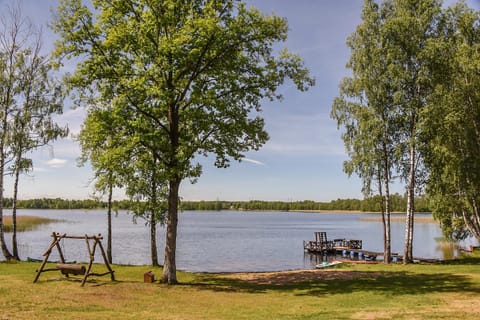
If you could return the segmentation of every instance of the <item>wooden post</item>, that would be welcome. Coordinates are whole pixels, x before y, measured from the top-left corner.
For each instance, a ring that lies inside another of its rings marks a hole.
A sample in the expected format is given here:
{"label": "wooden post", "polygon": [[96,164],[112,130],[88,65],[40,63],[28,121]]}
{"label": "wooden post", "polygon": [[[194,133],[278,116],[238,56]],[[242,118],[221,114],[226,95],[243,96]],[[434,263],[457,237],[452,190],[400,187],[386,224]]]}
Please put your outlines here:
{"label": "wooden post", "polygon": [[100,240],[104,238],[100,236],[102,235],[100,233],[96,239],[96,241],[97,241],[101,251],[102,256],[104,260],[104,262],[109,272],[110,272],[112,282],[113,281],[115,281],[114,272],[111,268],[110,264],[107,257],[104,249],[102,244]]}
{"label": "wooden post", "polygon": [[95,243],[93,247],[93,252],[90,247],[89,239],[88,235],[85,235],[85,239],[87,248],[89,255],[90,260],[88,265],[87,270],[81,283],[81,286],[85,286],[84,285],[90,273],[94,259],[95,245]]}
{"label": "wooden post", "polygon": [[37,281],[45,266],[47,262],[52,249],[56,246],[58,250],[63,263],[65,263],[64,259],[63,254],[59,245],[59,241],[67,235],[65,234],[61,235],[60,237],[58,233],[53,232],[52,234],[53,240],[49,247],[44,254],[43,253],[44,259],[40,267],[36,272],[36,275],[33,282],[34,283]]}
{"label": "wooden post", "polygon": [[58,233],[53,233],[53,236],[55,240],[59,239],[56,242],[56,246],[58,250],[60,258],[62,263],[66,263],[63,253],[59,244],[59,241],[67,236],[66,235],[66,234],[61,235]]}

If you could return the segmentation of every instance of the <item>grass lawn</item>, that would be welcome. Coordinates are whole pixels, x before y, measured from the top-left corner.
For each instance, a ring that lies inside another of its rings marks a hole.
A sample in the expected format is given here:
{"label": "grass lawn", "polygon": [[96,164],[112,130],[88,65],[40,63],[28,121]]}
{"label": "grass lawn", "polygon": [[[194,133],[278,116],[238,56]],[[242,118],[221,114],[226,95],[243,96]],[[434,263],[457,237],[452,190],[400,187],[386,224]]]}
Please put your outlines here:
{"label": "grass lawn", "polygon": [[[113,266],[117,281],[112,283],[109,277],[92,277],[84,287],[80,287],[80,278],[71,276],[68,280],[58,272],[43,272],[36,284],[32,283],[39,263],[0,263],[0,319],[317,319],[480,319],[480,254],[476,254],[447,264],[383,265],[343,265],[339,268],[324,270],[309,270],[271,273],[205,274],[179,273],[178,278],[181,284],[174,286],[156,283],[152,284],[143,283],[143,273],[152,270],[158,278],[162,270],[144,266]],[[93,266],[93,272],[104,272],[104,265]]]}

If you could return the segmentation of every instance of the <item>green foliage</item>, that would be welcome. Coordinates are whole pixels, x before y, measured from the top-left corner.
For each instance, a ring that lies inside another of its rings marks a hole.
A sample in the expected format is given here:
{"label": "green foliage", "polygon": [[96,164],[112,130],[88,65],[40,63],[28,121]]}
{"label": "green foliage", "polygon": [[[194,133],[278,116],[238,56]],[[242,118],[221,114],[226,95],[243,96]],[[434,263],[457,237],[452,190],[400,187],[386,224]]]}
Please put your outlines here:
{"label": "green foliage", "polygon": [[[390,211],[389,186],[393,173],[406,182],[408,195],[404,261],[409,262],[413,259],[413,230],[415,206],[415,194],[422,193],[428,173],[421,150],[421,134],[429,129],[424,127],[424,117],[430,116],[425,110],[436,85],[441,79],[435,76],[438,62],[443,59],[437,57],[442,54],[442,41],[438,40],[443,30],[442,9],[440,0],[386,0],[379,3],[372,0],[365,0],[362,13],[362,22],[348,40],[347,44],[353,50],[347,66],[352,69],[352,76],[344,79],[340,86],[340,96],[335,99],[331,114],[339,126],[344,128],[343,138],[349,158],[345,163],[344,170],[350,175],[355,173],[363,180],[363,192],[370,196],[372,190],[372,183],[375,183],[378,194],[385,197],[385,206],[380,208],[388,215]],[[384,238],[389,239],[388,216],[384,226]],[[387,239],[384,247],[388,246]]]}
{"label": "green foliage", "polygon": [[[80,200],[73,200],[57,198],[39,198],[39,199],[17,200],[17,208],[28,209],[100,209],[107,208],[107,203],[92,199]],[[130,207],[130,203],[126,201],[117,201],[115,204],[116,209],[126,209]],[[5,198],[5,207],[8,208],[12,206],[12,198]]]}
{"label": "green foliage", "polygon": [[[135,152],[131,158],[135,164],[126,166],[134,171],[127,175],[129,183],[134,178],[146,182],[141,186],[135,182],[135,194],[147,195],[148,185],[160,196],[162,187],[168,187],[168,208],[165,275],[169,283],[174,283],[178,198],[181,181],[186,178],[195,179],[200,175],[201,169],[194,156],[211,154],[216,157],[215,166],[227,167],[231,159],[239,160],[246,151],[259,149],[268,139],[263,120],[259,115],[262,99],[279,99],[277,89],[289,77],[299,90],[306,90],[313,82],[299,57],[284,50],[274,56],[273,44],[285,41],[288,29],[286,21],[274,15],[266,16],[254,8],[248,9],[244,2],[233,0],[148,1],[144,0],[92,1],[93,11],[79,0],[61,0],[53,26],[60,38],[56,46],[56,57],[70,59],[79,57],[81,61],[73,74],[67,80],[71,86],[80,91],[80,101],[90,100],[94,104],[107,101],[111,107],[110,111],[118,117],[122,134],[114,139],[133,143],[149,155],[145,160]],[[149,163],[153,165],[142,171],[138,169]]]}
{"label": "green foliage", "polygon": [[157,152],[167,174],[183,178],[198,176],[197,166],[189,163],[195,154],[214,153],[217,157],[216,164],[221,167],[227,166],[230,158],[237,159],[242,157],[242,153],[250,149],[258,149],[268,138],[263,129],[263,120],[258,117],[248,117],[252,111],[260,111],[260,103],[263,98],[277,99],[276,89],[288,77],[293,79],[300,89],[305,89],[312,82],[298,57],[283,50],[277,58],[272,55],[272,45],[276,42],[285,40],[287,29],[285,20],[275,16],[266,16],[254,9],[249,10],[243,3],[236,1],[189,1],[185,2],[167,1],[154,5],[149,2],[133,4],[128,1],[118,1],[114,4],[102,1],[93,1],[96,17],[79,1],[63,0],[58,9],[58,17],[54,25],[61,38],[57,45],[57,55],[69,58],[79,55],[83,58],[74,75],[68,79],[72,85],[89,89],[100,94],[103,99],[111,101],[114,107],[122,108],[131,118],[130,126],[138,132],[142,130],[141,143],[152,146]]}
{"label": "green foliage", "polygon": [[336,120],[339,128],[343,127],[344,131],[342,136],[349,160],[344,163],[344,171],[349,175],[355,173],[363,180],[363,192],[369,196],[374,190],[372,183],[376,185],[377,192],[382,191],[382,186],[388,188],[391,175],[392,168],[396,161],[395,152],[399,142],[399,126],[398,115],[393,103],[393,77],[389,70],[391,61],[387,56],[388,48],[385,38],[384,30],[388,14],[388,6],[384,5],[381,9],[374,1],[364,1],[362,13],[362,22],[348,39],[347,44],[351,49],[351,55],[347,66],[352,69],[353,76],[344,78],[340,86],[340,94],[334,101],[331,113],[331,117]]}
{"label": "green foliage", "polygon": [[[350,211],[373,212],[381,212],[381,198],[377,196],[373,197],[368,197],[362,200],[356,199],[339,199],[328,202],[317,202],[308,200],[292,202],[272,201],[262,201],[258,200],[244,201],[182,201],[181,206],[182,210],[205,210],[212,211],[219,210],[274,211],[300,211],[304,210],[321,211]],[[406,204],[406,197],[398,194],[394,194],[390,196],[392,212],[405,212]],[[418,197],[416,200],[418,212],[431,212],[428,206],[429,200],[424,197]]]}
{"label": "green foliage", "polygon": [[467,7],[463,2],[448,9],[444,16],[444,31],[439,46],[442,50],[442,59],[439,59],[435,76],[443,81],[437,86],[426,111],[429,116],[424,119],[428,129],[424,133],[425,146],[430,173],[428,192],[432,195],[434,216],[440,220],[445,234],[453,238],[462,238],[471,234],[480,240],[480,212],[478,208],[480,183],[480,161],[478,156],[480,152],[480,55],[478,49],[480,42],[480,12]]}
{"label": "green foliage", "polygon": [[13,234],[12,238],[13,258],[18,259],[18,251],[16,223],[16,201],[18,190],[20,174],[32,170],[32,160],[27,157],[28,153],[59,138],[66,137],[68,133],[68,127],[60,127],[52,117],[63,112],[63,91],[59,83],[52,77],[54,65],[49,57],[41,54],[42,41],[40,32],[36,30],[29,20],[22,16],[18,3],[16,7],[7,7],[0,17],[0,245],[4,255],[9,260],[11,256],[5,244],[2,224],[3,208],[4,176],[9,173],[14,177],[13,198]]}
{"label": "green foliage", "polygon": [[[328,202],[319,202],[308,200],[291,202],[277,201],[262,201],[258,200],[244,201],[224,201],[220,200],[210,201],[181,201],[181,209],[186,211],[191,210],[207,211],[230,210],[294,211],[297,210],[329,210],[334,211],[349,210],[367,212],[379,212],[380,197],[370,197],[362,200],[358,199],[339,199]],[[25,209],[105,209],[109,206],[107,202],[96,199],[74,200],[55,198],[44,198],[40,199],[18,200],[18,207]],[[135,211],[135,206],[139,205],[144,206],[148,206],[140,201],[124,200],[117,200],[112,202],[114,210],[122,210]],[[406,197],[398,194],[391,195],[392,211],[397,212],[404,212],[406,205]],[[429,199],[425,197],[418,197],[416,200],[418,212],[431,212],[429,205]],[[5,198],[5,207],[10,208],[12,204],[12,198]],[[166,206],[165,201],[158,206]]]}
{"label": "green foliage", "polygon": [[120,177],[131,153],[132,145],[125,138],[118,120],[113,112],[111,108],[98,106],[90,108],[81,129],[80,134],[76,137],[81,146],[82,154],[79,160],[79,164],[84,165],[88,160],[95,171],[95,189],[102,192],[109,190],[110,186],[115,186],[122,187],[123,183]]}

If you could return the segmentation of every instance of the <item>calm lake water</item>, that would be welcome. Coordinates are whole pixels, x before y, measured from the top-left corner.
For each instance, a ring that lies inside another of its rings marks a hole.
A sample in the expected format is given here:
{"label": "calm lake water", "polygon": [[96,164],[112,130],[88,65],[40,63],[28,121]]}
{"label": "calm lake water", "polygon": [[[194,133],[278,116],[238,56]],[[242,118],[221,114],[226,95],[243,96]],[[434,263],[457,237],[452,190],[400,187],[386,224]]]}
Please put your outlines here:
{"label": "calm lake water", "polygon": [[[303,252],[303,240],[313,240],[315,231],[326,231],[329,239],[342,238],[361,239],[365,250],[383,251],[382,227],[381,222],[362,221],[360,218],[373,215],[363,214],[290,213],[284,212],[188,211],[180,213],[177,246],[177,269],[196,272],[267,271],[313,268],[319,261],[318,256],[308,254]],[[59,221],[41,226],[36,230],[19,233],[18,237],[20,254],[22,259],[29,257],[40,258],[52,241],[51,232],[66,233],[70,235],[101,234],[106,236],[106,212],[98,210],[20,210],[19,215],[37,215],[59,220]],[[141,219],[134,225],[131,215],[121,211],[113,220],[113,263],[139,265],[150,264],[149,229]],[[416,223],[414,238],[414,256],[426,258],[450,258],[455,252],[451,246],[445,246],[441,239],[441,231],[436,223]],[[87,249],[84,240],[64,239],[60,244],[67,260],[88,261]],[[403,254],[404,222],[392,222],[392,251]],[[165,228],[158,229],[158,243],[160,264],[163,260]],[[58,259],[57,251],[53,250],[50,260]],[[9,243],[12,234],[7,233],[6,238]],[[102,262],[102,257],[98,256],[95,261]],[[102,243],[106,249],[106,238]]]}

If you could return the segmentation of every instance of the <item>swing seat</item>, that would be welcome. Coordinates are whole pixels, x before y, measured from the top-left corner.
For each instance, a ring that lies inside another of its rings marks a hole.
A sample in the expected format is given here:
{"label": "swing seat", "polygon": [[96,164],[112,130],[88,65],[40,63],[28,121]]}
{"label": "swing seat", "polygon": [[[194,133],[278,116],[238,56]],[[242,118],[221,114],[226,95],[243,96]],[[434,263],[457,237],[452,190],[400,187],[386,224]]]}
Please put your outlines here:
{"label": "swing seat", "polygon": [[86,271],[86,270],[85,266],[76,264],[58,264],[57,263],[56,268],[60,270],[62,274],[66,275],[70,274],[75,275],[85,275]]}

